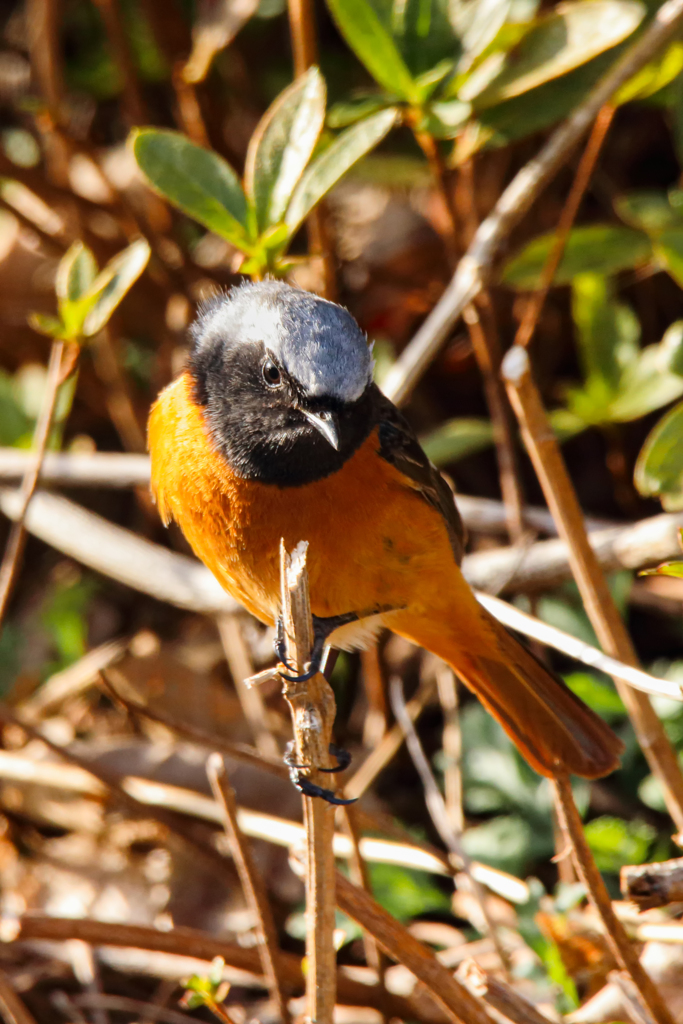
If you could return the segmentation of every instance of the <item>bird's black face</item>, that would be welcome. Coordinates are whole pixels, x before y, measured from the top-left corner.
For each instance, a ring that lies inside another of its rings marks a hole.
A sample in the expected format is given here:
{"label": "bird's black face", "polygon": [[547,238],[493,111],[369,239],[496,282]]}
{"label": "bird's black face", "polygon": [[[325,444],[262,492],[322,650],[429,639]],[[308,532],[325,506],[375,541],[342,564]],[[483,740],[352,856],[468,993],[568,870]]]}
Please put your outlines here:
{"label": "bird's black face", "polygon": [[334,397],[310,397],[262,343],[232,344],[227,338],[215,337],[195,349],[190,361],[195,401],[203,407],[206,423],[215,444],[234,472],[242,478],[282,487],[301,486],[335,473],[360,446],[372,429],[372,384],[354,402],[343,402]]}

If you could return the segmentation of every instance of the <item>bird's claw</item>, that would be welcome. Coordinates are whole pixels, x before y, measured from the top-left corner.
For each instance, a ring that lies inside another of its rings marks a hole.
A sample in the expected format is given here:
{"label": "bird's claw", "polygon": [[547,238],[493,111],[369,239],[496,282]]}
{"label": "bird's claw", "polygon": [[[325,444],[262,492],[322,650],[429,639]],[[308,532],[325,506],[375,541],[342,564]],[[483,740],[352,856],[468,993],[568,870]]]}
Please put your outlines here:
{"label": "bird's claw", "polygon": [[[306,776],[301,773],[313,766],[298,764],[295,760],[294,750],[295,744],[292,740],[287,746],[283,760],[289,769],[290,779],[295,787],[305,796],[321,798],[333,805],[339,806],[348,805],[355,802],[357,798],[346,799],[338,797],[332,790],[321,787],[315,784]],[[337,760],[337,765],[331,768],[318,768],[320,772],[333,773],[342,771],[351,763],[351,755],[346,751],[330,743],[329,751]]]}
{"label": "bird's claw", "polygon": [[276,624],[276,634],[274,642],[274,651],[279,662],[288,672],[280,672],[281,677],[289,682],[299,683],[308,681],[320,671],[322,666],[326,643],[331,634],[339,627],[357,620],[358,616],[355,612],[347,614],[322,618],[313,615],[314,641],[308,668],[303,673],[297,673],[295,667],[287,660],[287,650],[284,624],[282,616],[278,617]]}

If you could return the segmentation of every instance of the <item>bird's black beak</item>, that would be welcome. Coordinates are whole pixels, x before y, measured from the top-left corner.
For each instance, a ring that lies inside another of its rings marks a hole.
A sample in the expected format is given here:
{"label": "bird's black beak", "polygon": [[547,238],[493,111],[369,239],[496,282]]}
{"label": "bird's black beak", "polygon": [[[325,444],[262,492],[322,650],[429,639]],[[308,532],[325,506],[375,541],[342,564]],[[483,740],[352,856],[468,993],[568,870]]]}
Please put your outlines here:
{"label": "bird's black beak", "polygon": [[300,409],[309,421],[322,435],[332,446],[335,450],[339,451],[339,424],[337,416],[331,411],[314,412],[304,409]]}

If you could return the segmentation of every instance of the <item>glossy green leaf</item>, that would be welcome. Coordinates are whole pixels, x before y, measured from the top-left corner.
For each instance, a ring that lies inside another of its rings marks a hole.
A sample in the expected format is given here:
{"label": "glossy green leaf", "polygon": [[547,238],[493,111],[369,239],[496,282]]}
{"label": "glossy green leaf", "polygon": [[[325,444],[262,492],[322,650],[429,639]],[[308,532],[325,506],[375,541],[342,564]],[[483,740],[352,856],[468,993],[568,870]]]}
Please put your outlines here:
{"label": "glossy green leaf", "polygon": [[428,435],[422,437],[420,443],[431,461],[438,466],[444,466],[491,446],[493,442],[493,427],[488,419],[471,417],[473,418],[458,418],[450,420]]}
{"label": "glossy green leaf", "polygon": [[311,157],[324,123],[326,99],[325,82],[317,67],[313,67],[291,85],[275,100],[261,120],[250,141],[246,159],[244,181],[246,194],[254,204],[259,232],[282,221],[293,192]]}
{"label": "glossy green leaf", "polygon": [[63,322],[60,318],[54,316],[35,312],[28,314],[28,322],[30,327],[38,333],[54,338],[64,338]]}
{"label": "glossy green leaf", "polygon": [[659,345],[660,353],[659,368],[661,372],[668,372],[678,375],[683,375],[683,321],[675,321],[666,331]]}
{"label": "glossy green leaf", "polygon": [[87,303],[88,312],[83,323],[82,332],[85,337],[89,337],[97,333],[106,323],[127,292],[142,273],[146,266],[150,256],[150,247],[145,239],[138,239],[114,257],[109,262],[97,277],[82,302]]}
{"label": "glossy green leaf", "polygon": [[292,236],[317,203],[355,163],[376,146],[387,134],[397,121],[398,115],[396,108],[389,108],[369,117],[341,133],[308,167],[296,188],[284,220]]}
{"label": "glossy green leaf", "polygon": [[238,177],[229,165],[215,153],[197,146],[181,133],[150,128],[145,128],[132,132],[133,151],[139,167],[152,187],[187,215],[247,253],[253,249],[253,241],[248,237],[247,222],[247,203]]}
{"label": "glossy green leaf", "polygon": [[451,139],[456,137],[471,114],[471,105],[454,99],[449,100],[433,102],[426,109],[420,128],[436,138],[443,139]]}
{"label": "glossy green leaf", "polygon": [[654,60],[646,65],[635,75],[625,83],[612,99],[613,104],[620,105],[630,101],[644,99],[654,94],[674,80],[683,70],[683,43],[676,41],[669,46],[663,56],[659,56]]}
{"label": "glossy green leaf", "polygon": [[[590,272],[606,275],[645,264],[652,256],[652,246],[648,237],[642,232],[630,228],[610,225],[592,225],[576,228],[570,233],[562,260],[555,278],[555,284],[566,284],[579,274]],[[555,233],[537,237],[505,265],[502,275],[502,283],[519,290],[531,290],[538,287],[541,273],[555,239]]]}
{"label": "glossy green leaf", "polygon": [[600,380],[608,392],[616,391],[624,368],[638,356],[640,330],[638,322],[631,310],[615,300],[611,283],[601,274],[579,274],[572,281],[572,314],[576,328],[584,376]]}
{"label": "glossy green leaf", "polygon": [[638,457],[635,470],[634,478],[637,489],[645,496],[659,496],[665,509],[672,511],[683,509],[683,403],[679,403],[663,417],[650,433]]}
{"label": "glossy green leaf", "polygon": [[661,231],[657,238],[655,245],[655,253],[663,269],[665,269],[679,286],[683,289],[683,225],[679,227],[670,227]]}
{"label": "glossy green leaf", "polygon": [[652,825],[636,821],[626,821],[621,818],[602,816],[584,824],[584,833],[593,854],[599,871],[617,872],[626,864],[639,864],[645,861],[651,845],[656,837],[656,831]]}
{"label": "glossy green leaf", "polygon": [[643,576],[654,575],[665,575],[679,578],[683,578],[683,561],[671,561],[662,563],[655,568],[642,571],[637,575]]}
{"label": "glossy green leaf", "polygon": [[547,128],[568,116],[571,112],[585,97],[616,60],[626,43],[595,58],[558,79],[552,80],[512,99],[478,110],[480,128],[487,133],[486,146],[490,148],[506,145],[511,142]]}
{"label": "glossy green leaf", "polygon": [[610,722],[616,719],[625,717],[627,713],[626,709],[619,695],[613,686],[602,681],[595,675],[586,671],[569,673],[563,677],[570,689],[593,710]]}
{"label": "glossy green leaf", "polygon": [[453,59],[446,59],[441,61],[434,67],[417,77],[415,81],[419,91],[422,102],[426,102],[434,93],[443,80],[454,71],[455,64]]}
{"label": "glossy green leaf", "polygon": [[[422,87],[439,75],[439,70],[447,60],[453,66],[460,53],[460,46],[448,16],[448,0],[370,0],[378,15],[390,32],[399,51],[414,80]],[[423,94],[424,99],[429,93],[428,89]]]}
{"label": "glossy green leaf", "polygon": [[55,290],[60,306],[64,303],[73,303],[79,301],[90,288],[97,274],[98,268],[93,252],[80,241],[76,241],[71,246],[60,261],[55,282]]}
{"label": "glossy green leaf", "polygon": [[391,105],[387,97],[378,93],[360,93],[334,105],[327,113],[326,123],[329,128],[336,130],[347,127]]}
{"label": "glossy green leaf", "polygon": [[328,7],[342,35],[348,44],[379,85],[409,102],[419,102],[419,90],[392,36],[367,0],[327,0]]}
{"label": "glossy green leaf", "polygon": [[480,90],[476,76],[461,93],[462,98],[473,102],[476,107],[485,107],[512,98],[575,69],[599,54],[615,46],[630,35],[639,24],[645,13],[645,7],[636,0],[569,0],[560,4],[550,13],[541,17],[504,61],[495,78]]}
{"label": "glossy green leaf", "polygon": [[677,209],[672,206],[668,196],[664,191],[654,190],[641,190],[620,196],[614,202],[615,211],[624,222],[633,227],[638,228],[650,234],[658,236],[664,230],[673,227],[683,227],[683,215]]}
{"label": "glossy green leaf", "polygon": [[620,383],[619,393],[610,404],[608,412],[609,419],[614,422],[624,422],[637,419],[683,396],[683,377],[667,370],[667,354],[660,345],[648,345],[625,370]]}
{"label": "glossy green leaf", "polygon": [[511,0],[453,0],[449,5],[451,21],[461,41],[464,51],[459,70],[464,71],[471,66],[472,62],[490,45],[504,25],[511,8]]}

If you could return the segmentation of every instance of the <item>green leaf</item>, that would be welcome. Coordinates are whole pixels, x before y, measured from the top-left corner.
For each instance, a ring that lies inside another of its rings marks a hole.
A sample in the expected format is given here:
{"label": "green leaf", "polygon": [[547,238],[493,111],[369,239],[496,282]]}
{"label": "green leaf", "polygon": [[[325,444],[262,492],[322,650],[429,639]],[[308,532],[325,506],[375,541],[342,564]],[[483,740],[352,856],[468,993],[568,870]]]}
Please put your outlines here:
{"label": "green leaf", "polygon": [[672,227],[683,227],[683,217],[679,211],[672,207],[668,196],[664,191],[650,190],[641,190],[620,196],[615,200],[614,205],[617,215],[626,223],[631,226],[642,230],[649,234],[658,236],[666,229]]}
{"label": "green leaf", "polygon": [[458,71],[464,72],[471,66],[473,61],[490,45],[503,27],[511,9],[511,0],[453,0],[449,5],[449,12],[452,24],[461,41],[464,52]]}
{"label": "green leaf", "polygon": [[659,368],[661,372],[667,372],[683,376],[683,321],[679,320],[670,325],[659,344],[660,355]]}
{"label": "green leaf", "polygon": [[584,374],[587,379],[594,378],[603,382],[607,392],[616,392],[624,368],[638,356],[640,330],[638,322],[629,308],[615,301],[612,286],[602,274],[578,274],[572,282],[572,314],[577,331]]}
{"label": "green leaf", "polygon": [[513,51],[506,56],[502,66],[493,79],[480,89],[475,75],[461,92],[461,98],[473,101],[476,107],[485,107],[515,97],[574,69],[624,40],[637,28],[645,13],[645,7],[636,0],[570,0],[560,4],[550,13],[539,18]]}
{"label": "green leaf", "polygon": [[558,79],[550,81],[514,98],[483,109],[478,112],[480,129],[488,135],[485,144],[490,148],[507,145],[511,142],[547,128],[568,116],[571,112],[586,96],[601,77],[613,64],[626,44],[625,44],[595,58]]}
{"label": "green leaf", "polygon": [[608,415],[611,422],[624,422],[637,419],[679,398],[683,393],[683,376],[669,372],[667,366],[670,354],[661,344],[649,345],[639,353],[638,357],[627,366],[623,374],[618,394],[610,403]]}
{"label": "green leaf", "polygon": [[37,332],[52,338],[64,338],[64,326],[61,319],[57,317],[36,312],[31,312],[27,319],[30,327]]}
{"label": "green leaf", "polygon": [[328,111],[326,122],[329,128],[335,130],[347,127],[391,105],[390,100],[384,95],[377,93],[360,93],[336,104]]}
{"label": "green leaf", "polygon": [[620,697],[613,687],[603,682],[594,674],[587,672],[575,672],[562,676],[572,692],[609,722],[627,715],[626,709]]}
{"label": "green leaf", "polygon": [[145,269],[150,256],[150,247],[145,239],[138,239],[114,257],[109,262],[97,277],[82,302],[86,305],[88,311],[83,323],[82,332],[85,337],[89,337],[97,333],[106,323],[127,292]]}
{"label": "green leaf", "polygon": [[683,226],[681,227],[671,227],[661,230],[654,248],[660,263],[678,285],[683,288]]}
{"label": "green leaf", "polygon": [[450,420],[428,435],[419,440],[429,459],[437,466],[443,466],[489,447],[493,442],[493,427],[488,419],[471,417],[473,418],[458,418]]}
{"label": "green leaf", "polygon": [[[645,264],[652,256],[652,247],[649,238],[644,233],[625,227],[598,224],[573,229],[569,236],[563,257],[555,277],[555,285],[567,284],[579,274],[590,272],[606,275]],[[555,239],[555,232],[536,238],[506,264],[502,276],[503,283],[518,290],[531,290],[538,287],[541,273]]]}
{"label": "green leaf", "polygon": [[254,204],[259,230],[262,231],[281,222],[295,187],[310,159],[323,126],[325,117],[326,93],[325,82],[317,67],[311,67],[307,72],[281,93],[262,118],[250,141],[246,159],[244,180],[246,194]]}
{"label": "green leaf", "polygon": [[683,578],[683,561],[672,561],[662,563],[655,568],[641,571],[637,574],[641,576],[658,575],[662,575]]}
{"label": "green leaf", "polygon": [[254,247],[247,228],[247,203],[238,178],[228,163],[215,153],[197,146],[179,132],[148,128],[133,131],[131,136],[134,154],[140,169],[152,187],[180,210],[243,251],[250,253]]}
{"label": "green leaf", "polygon": [[448,16],[448,0],[378,0],[370,0],[380,19],[388,29],[413,79],[420,83],[426,83],[439,73],[437,69],[447,61],[453,66],[459,54],[460,46]]}
{"label": "green leaf", "polygon": [[96,276],[98,268],[95,258],[91,250],[80,241],[76,241],[71,246],[60,261],[55,282],[55,290],[61,308],[63,303],[74,303],[79,301],[91,286]]}
{"label": "green leaf", "polygon": [[415,80],[419,90],[422,102],[426,102],[433,94],[446,77],[453,72],[455,65],[453,59],[446,59],[441,61],[435,66],[417,77]]}
{"label": "green leaf", "polygon": [[365,0],[327,0],[328,7],[342,35],[348,44],[379,85],[409,102],[420,102],[419,90],[389,31],[382,23],[371,5]]}
{"label": "green leaf", "polygon": [[634,478],[636,486],[640,493],[646,496],[659,496],[666,511],[675,511],[683,509],[683,401],[669,411],[651,431],[638,457],[636,464]]}
{"label": "green leaf", "polygon": [[602,816],[584,825],[584,834],[593,853],[599,870],[607,872],[618,872],[625,864],[639,864],[644,862],[651,846],[656,837],[656,830],[650,825],[643,822],[633,821],[627,822],[621,818]]}
{"label": "green leaf", "polygon": [[571,410],[562,408],[558,408],[549,412],[549,418],[553,431],[561,443],[582,432],[589,424],[581,417]]}
{"label": "green leaf", "polygon": [[423,118],[418,128],[437,138],[444,139],[451,139],[456,137],[471,114],[471,105],[454,99],[434,102],[427,107]]}
{"label": "green leaf", "polygon": [[371,887],[374,896],[381,905],[399,920],[406,920],[421,914],[438,911],[447,911],[451,903],[443,891],[437,887],[427,874],[390,864],[368,864]]}
{"label": "green leaf", "polygon": [[663,56],[659,56],[654,60],[646,65],[622,86],[612,99],[612,103],[619,106],[627,102],[646,98],[654,94],[674,80],[683,69],[683,43],[675,40],[669,47]]}
{"label": "green leaf", "polygon": [[341,133],[309,166],[297,186],[286,214],[285,219],[291,237],[312,209],[346,172],[355,163],[379,143],[396,123],[398,115],[397,108],[389,108],[364,120]]}

